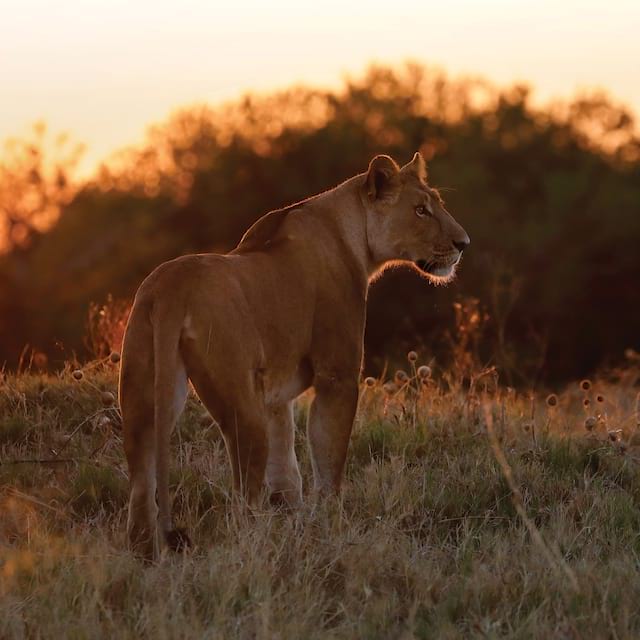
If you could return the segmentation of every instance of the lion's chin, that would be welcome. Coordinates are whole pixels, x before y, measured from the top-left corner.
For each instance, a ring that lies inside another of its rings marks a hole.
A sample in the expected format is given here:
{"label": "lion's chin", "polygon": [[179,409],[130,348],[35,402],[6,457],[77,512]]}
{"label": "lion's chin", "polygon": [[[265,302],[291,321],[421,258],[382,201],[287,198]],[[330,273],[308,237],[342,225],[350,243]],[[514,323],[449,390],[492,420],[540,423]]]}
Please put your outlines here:
{"label": "lion's chin", "polygon": [[445,264],[435,261],[431,261],[419,260],[414,263],[415,266],[420,273],[433,284],[438,285],[445,285],[454,279],[458,262],[458,260],[450,264]]}

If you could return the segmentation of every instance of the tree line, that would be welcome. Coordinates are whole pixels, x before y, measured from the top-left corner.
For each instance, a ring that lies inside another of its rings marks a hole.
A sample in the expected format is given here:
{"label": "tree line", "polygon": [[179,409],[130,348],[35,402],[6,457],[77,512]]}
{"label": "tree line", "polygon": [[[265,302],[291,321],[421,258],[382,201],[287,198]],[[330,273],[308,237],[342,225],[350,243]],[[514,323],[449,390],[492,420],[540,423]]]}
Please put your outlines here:
{"label": "tree line", "polygon": [[472,241],[455,283],[446,288],[428,287],[409,271],[395,270],[371,287],[366,340],[367,370],[375,374],[413,347],[444,367],[460,366],[460,344],[481,364],[495,364],[509,384],[556,383],[620,360],[627,348],[640,349],[640,305],[636,300],[640,270],[640,145],[632,114],[604,95],[593,94],[543,108],[534,105],[527,87],[497,88],[479,80],[456,80],[422,65],[410,64],[400,68],[377,66],[333,91],[297,87],[267,95],[249,95],[227,105],[188,107],[150,130],[144,146],[126,150],[81,185],[72,181],[78,151],[65,140],[58,140],[54,161],[46,162],[41,132],[32,140],[18,141],[0,163],[0,362],[13,369],[23,353],[37,353],[43,366],[54,368],[72,354],[88,358],[88,309],[108,315],[107,298],[124,308],[143,278],[159,263],[185,253],[231,250],[248,227],[264,213],[326,189],[365,169],[372,155],[386,152],[404,164],[418,148],[429,160],[429,183],[440,188],[448,208],[468,231]]}

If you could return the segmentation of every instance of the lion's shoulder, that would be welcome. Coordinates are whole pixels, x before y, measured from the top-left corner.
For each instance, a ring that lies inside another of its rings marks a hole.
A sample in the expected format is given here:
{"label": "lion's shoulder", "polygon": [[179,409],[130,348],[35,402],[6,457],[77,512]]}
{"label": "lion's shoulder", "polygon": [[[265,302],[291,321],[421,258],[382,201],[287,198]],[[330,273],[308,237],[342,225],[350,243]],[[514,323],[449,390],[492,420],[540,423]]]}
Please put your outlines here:
{"label": "lion's shoulder", "polygon": [[287,236],[284,230],[285,223],[292,212],[302,209],[305,203],[301,202],[287,207],[269,212],[255,222],[245,233],[233,253],[245,253],[266,250],[287,239]]}

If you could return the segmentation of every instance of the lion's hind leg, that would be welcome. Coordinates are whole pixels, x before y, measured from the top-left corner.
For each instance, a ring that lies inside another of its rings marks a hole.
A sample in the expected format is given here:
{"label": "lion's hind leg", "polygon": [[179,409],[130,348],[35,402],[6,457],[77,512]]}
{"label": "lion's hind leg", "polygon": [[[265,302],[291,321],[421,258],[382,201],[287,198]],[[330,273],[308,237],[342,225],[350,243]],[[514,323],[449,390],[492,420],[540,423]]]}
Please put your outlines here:
{"label": "lion's hind leg", "polygon": [[[232,470],[235,494],[242,497],[244,502],[251,506],[257,505],[263,489],[268,450],[267,429],[267,418],[263,399],[254,375],[234,377],[229,376],[224,363],[233,361],[242,348],[231,340],[219,340],[209,349],[209,342],[199,344],[196,336],[185,332],[180,341],[180,353],[184,361],[187,373],[199,397],[210,413],[218,423],[224,439]],[[238,369],[243,370],[242,364],[234,363]]]}

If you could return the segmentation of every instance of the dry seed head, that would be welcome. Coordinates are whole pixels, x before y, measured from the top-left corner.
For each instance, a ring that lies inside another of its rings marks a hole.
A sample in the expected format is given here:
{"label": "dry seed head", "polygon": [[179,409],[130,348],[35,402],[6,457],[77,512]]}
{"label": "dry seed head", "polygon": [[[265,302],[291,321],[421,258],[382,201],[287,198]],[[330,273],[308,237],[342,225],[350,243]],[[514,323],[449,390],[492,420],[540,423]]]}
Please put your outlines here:
{"label": "dry seed head", "polygon": [[431,370],[429,366],[425,365],[421,365],[417,370],[417,373],[420,378],[424,380],[424,379],[428,378],[431,374]]}
{"label": "dry seed head", "polygon": [[112,406],[115,402],[115,398],[114,396],[111,392],[105,391],[101,393],[101,399],[102,403],[106,406]]}
{"label": "dry seed head", "polygon": [[586,379],[583,379],[580,384],[580,388],[584,391],[588,391],[590,390],[592,385],[590,380]]}
{"label": "dry seed head", "polygon": [[604,396],[602,394],[598,394],[596,397],[596,401],[599,403],[603,403],[605,400]]}
{"label": "dry seed head", "polygon": [[585,408],[589,407],[590,403],[590,400],[588,398],[584,398],[583,401],[583,405]]}
{"label": "dry seed head", "polygon": [[401,384],[405,383],[409,380],[409,376],[406,372],[402,370],[398,370],[395,374],[395,380],[396,382]]}
{"label": "dry seed head", "polygon": [[372,387],[375,386],[376,381],[375,378],[371,377],[366,377],[364,381],[366,386],[368,387]]}
{"label": "dry seed head", "polygon": [[120,362],[121,357],[119,353],[114,351],[114,352],[111,353],[109,357],[110,361],[115,364],[116,363]]}
{"label": "dry seed head", "polygon": [[532,423],[528,421],[524,423],[523,426],[524,431],[528,432],[530,431],[532,427]]}
{"label": "dry seed head", "polygon": [[613,442],[617,442],[619,439],[619,432],[614,430],[615,431],[609,431],[608,434],[609,439]]}
{"label": "dry seed head", "polygon": [[597,424],[597,418],[593,416],[589,416],[591,417],[586,418],[584,422],[585,429],[589,431],[593,430],[593,429]]}
{"label": "dry seed head", "polygon": [[418,356],[417,352],[412,350],[408,352],[407,357],[408,361],[412,363],[416,362],[418,358]]}
{"label": "dry seed head", "polygon": [[386,394],[388,395],[392,395],[396,392],[397,388],[395,384],[390,382],[383,384],[383,389]]}
{"label": "dry seed head", "polygon": [[97,422],[97,426],[100,428],[107,428],[111,426],[111,421],[108,416],[107,416],[103,414],[99,418]]}
{"label": "dry seed head", "polygon": [[557,406],[558,402],[558,398],[556,394],[549,394],[546,399],[546,403],[549,407],[553,407]]}
{"label": "dry seed head", "polygon": [[82,370],[78,369],[77,369],[73,371],[72,375],[74,379],[78,381],[83,379],[84,375]]}

